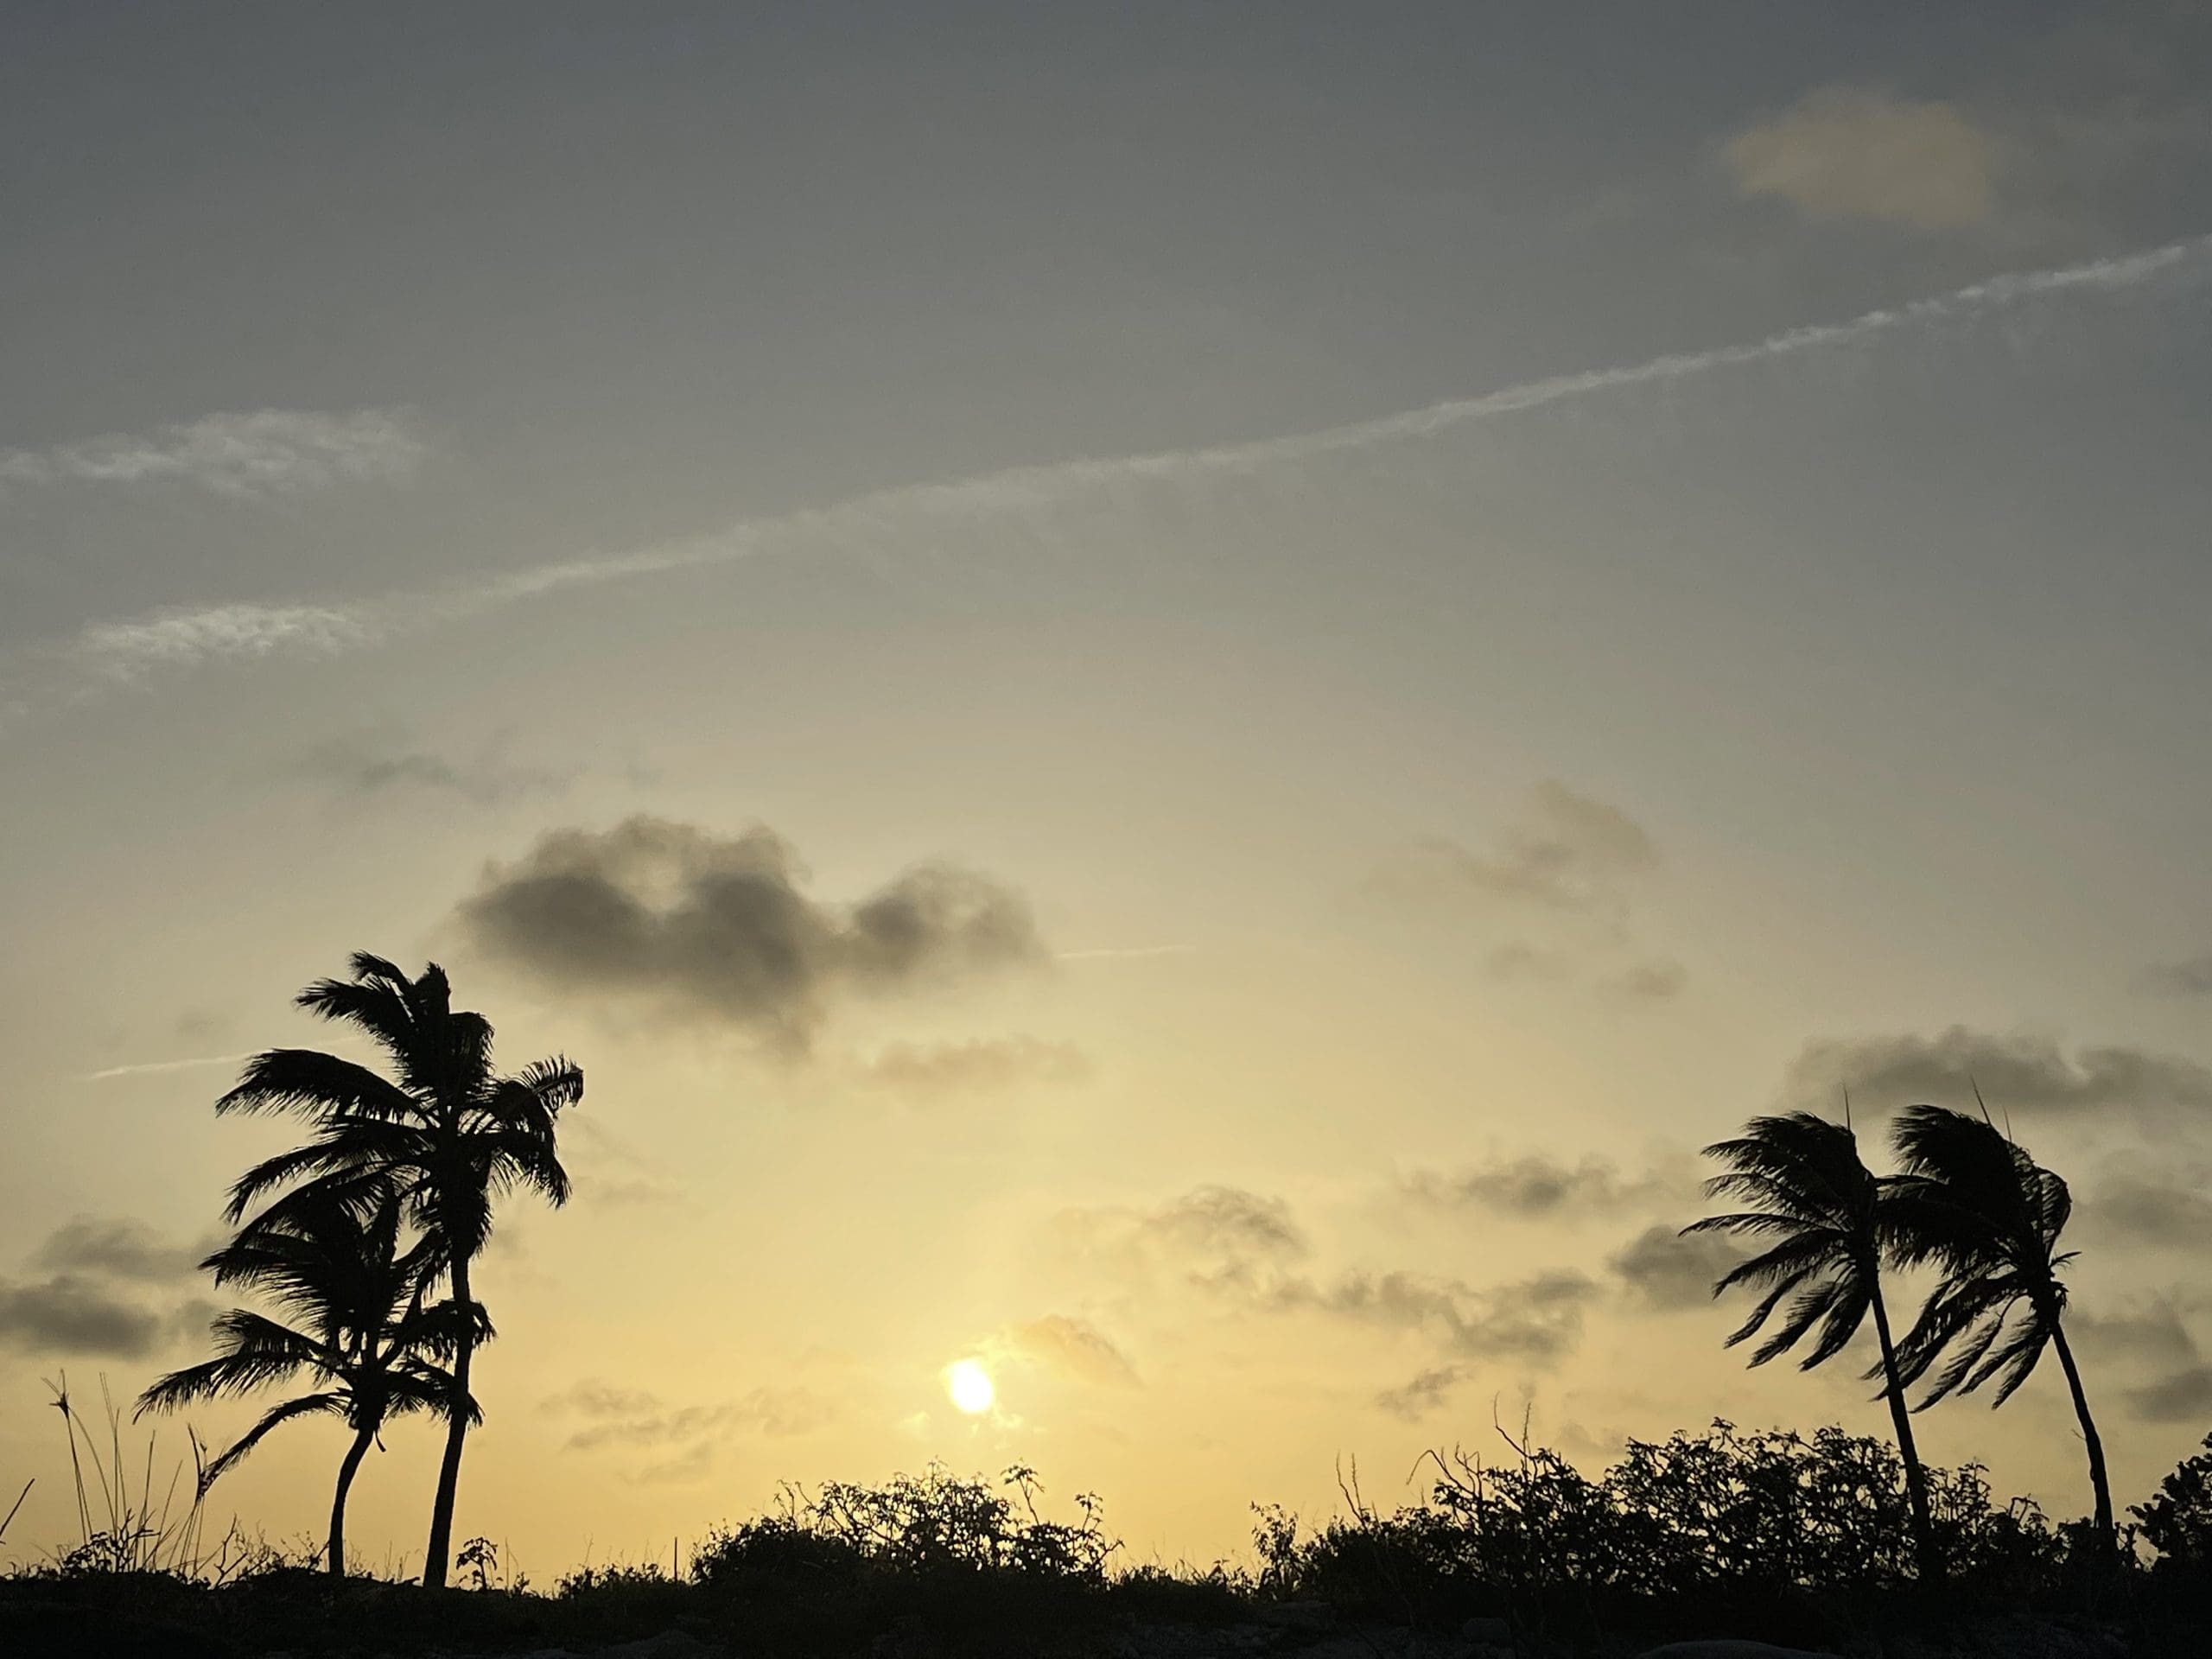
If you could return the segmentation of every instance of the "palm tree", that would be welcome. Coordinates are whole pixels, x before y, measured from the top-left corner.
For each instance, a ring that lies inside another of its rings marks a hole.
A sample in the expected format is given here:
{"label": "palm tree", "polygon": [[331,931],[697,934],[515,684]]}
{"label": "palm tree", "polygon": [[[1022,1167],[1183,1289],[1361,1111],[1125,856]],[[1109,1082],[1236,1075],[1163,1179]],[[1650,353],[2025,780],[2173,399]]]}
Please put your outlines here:
{"label": "palm tree", "polygon": [[169,1410],[197,1400],[252,1393],[308,1370],[321,1386],[270,1408],[245,1435],[200,1471],[200,1496],[280,1424],[316,1414],[339,1416],[355,1433],[339,1470],[328,1535],[327,1569],[334,1578],[345,1575],[344,1522],[348,1492],[365,1453],[388,1419],[416,1411],[443,1416],[461,1397],[466,1414],[475,1417],[474,1403],[455,1395],[452,1375],[435,1362],[455,1349],[465,1324],[479,1341],[491,1334],[478,1309],[466,1320],[455,1304],[423,1306],[420,1271],[398,1253],[399,1205],[388,1199],[363,1222],[342,1205],[302,1205],[257,1226],[202,1262],[218,1283],[258,1290],[296,1321],[289,1325],[246,1308],[235,1308],[213,1322],[219,1351],[213,1358],[163,1376],[140,1396],[137,1413]]}
{"label": "palm tree", "polygon": [[[350,958],[351,979],[317,981],[297,995],[296,1006],[360,1030],[384,1052],[394,1077],[319,1051],[278,1048],[252,1058],[237,1085],[217,1103],[217,1111],[287,1111],[306,1119],[314,1132],[308,1142],[249,1169],[232,1187],[228,1213],[233,1222],[272,1193],[264,1217],[282,1217],[296,1205],[340,1204],[364,1217],[387,1196],[397,1199],[422,1242],[413,1257],[424,1287],[443,1279],[454,1303],[472,1307],[471,1266],[490,1237],[495,1199],[520,1185],[559,1206],[570,1189],[555,1148],[557,1114],[582,1099],[582,1072],[562,1057],[540,1060],[511,1076],[492,1069],[493,1027],[480,1014],[453,1009],[448,977],[435,963],[413,980],[388,961],[363,952]],[[446,1581],[461,1456],[473,1414],[459,1406],[468,1398],[475,1335],[473,1323],[457,1325],[448,1430],[433,1507],[422,1582],[436,1588]]]}
{"label": "palm tree", "polygon": [[1894,1255],[1905,1266],[1934,1266],[1942,1275],[1899,1348],[1902,1381],[1910,1387],[1935,1370],[1935,1382],[1917,1409],[1998,1381],[1993,1405],[2001,1405],[2028,1379],[2047,1347],[2056,1351],[2085,1441],[2094,1503],[2094,1523],[2108,1554],[2113,1542],[2113,1514],[2103,1449],[2062,1323],[2069,1293],[2059,1274],[2075,1256],[2056,1248],[2072,1207],[2067,1184],[1986,1120],[1923,1103],[1907,1108],[1892,1128],[1902,1170],[1896,1189]]}
{"label": "palm tree", "polygon": [[1751,1120],[1741,1136],[1707,1147],[1703,1152],[1729,1167],[1704,1184],[1707,1196],[1740,1200],[1748,1209],[1705,1218],[1683,1230],[1685,1234],[1719,1231],[1769,1243],[1768,1249],[1732,1268],[1713,1285],[1714,1296],[1740,1284],[1765,1293],[1745,1322],[1725,1339],[1731,1348],[1761,1333],[1785,1298],[1796,1294],[1777,1328],[1767,1333],[1749,1363],[1758,1367],[1795,1347],[1818,1326],[1818,1335],[1799,1364],[1808,1371],[1836,1356],[1855,1335],[1871,1310],[1879,1345],[1878,1374],[1883,1377],[1904,1470],[1920,1574],[1929,1581],[1940,1574],[1925,1478],[1898,1382],[1898,1364],[1881,1287],[1881,1268],[1890,1227],[1888,1185],[1865,1167],[1850,1128],[1802,1111]]}

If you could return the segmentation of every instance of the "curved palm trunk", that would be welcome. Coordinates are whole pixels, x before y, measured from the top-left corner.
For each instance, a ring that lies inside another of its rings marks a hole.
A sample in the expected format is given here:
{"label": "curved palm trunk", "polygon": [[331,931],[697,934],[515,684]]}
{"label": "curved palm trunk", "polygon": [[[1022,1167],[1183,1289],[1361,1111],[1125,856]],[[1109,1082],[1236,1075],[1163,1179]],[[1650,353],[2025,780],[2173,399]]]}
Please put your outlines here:
{"label": "curved palm trunk", "polygon": [[341,1463],[338,1476],[328,1535],[327,1570],[331,1577],[342,1580],[346,1576],[344,1528],[346,1509],[351,1484],[376,1432],[372,1425],[361,1428]]}
{"label": "curved palm trunk", "polygon": [[2080,1375],[2060,1321],[2052,1319],[2052,1338],[2082,1431],[2088,1463],[2094,1504],[2094,1523],[2107,1556],[2114,1547],[2113,1531],[2114,1519],[2105,1457],[2099,1433],[2093,1421]]}
{"label": "curved palm trunk", "polygon": [[460,1471],[467,1426],[467,1414],[474,1344],[473,1332],[467,1311],[472,1306],[467,1261],[457,1254],[451,1272],[452,1290],[457,1306],[463,1310],[453,1370],[454,1395],[435,1494],[422,1581],[426,1588],[443,1588],[451,1553],[451,1536]]}
{"label": "curved palm trunk", "polygon": [[1878,1282],[1872,1294],[1872,1310],[1876,1325],[1887,1399],[1904,1466],[1913,1524],[1919,1577],[1924,1582],[1934,1582],[1943,1577],[1943,1564],[1936,1545],[1924,1469],[1918,1456],[1909,1410],[1900,1385],[1891,1328]]}

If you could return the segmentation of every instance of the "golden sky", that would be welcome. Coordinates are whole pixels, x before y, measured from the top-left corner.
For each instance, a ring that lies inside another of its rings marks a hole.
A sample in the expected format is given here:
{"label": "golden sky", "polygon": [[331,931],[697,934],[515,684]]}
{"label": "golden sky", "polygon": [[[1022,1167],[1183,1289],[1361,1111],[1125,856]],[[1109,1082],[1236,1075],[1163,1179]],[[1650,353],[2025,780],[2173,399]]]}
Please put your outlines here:
{"label": "golden sky", "polygon": [[[0,1480],[38,1479],[6,1548],[35,1556],[74,1526],[46,1376],[129,1395],[193,1355],[223,1186],[288,1129],[211,1113],[245,1052],[330,1039],[288,1001],[356,950],[448,967],[513,1066],[557,1049],[585,1066],[565,1211],[512,1204],[478,1285],[494,1317],[455,1535],[492,1535],[541,1582],[578,1560],[656,1557],[797,1481],[1033,1465],[1057,1500],[1095,1490],[1135,1560],[1206,1560],[1243,1547],[1252,1500],[1327,1510],[1342,1457],[1389,1503],[1422,1450],[1520,1422],[1581,1462],[1708,1419],[1887,1431],[1848,1357],[1809,1377],[1721,1352],[1694,1154],[1757,1111],[1852,1100],[1870,1154],[1893,1106],[1984,1093],[2077,1193],[2075,1326],[2124,1503],[2195,1446],[2212,1414],[2202,1275],[2212,1145],[2212,845],[2208,125],[2201,9],[1808,6],[1759,33],[1632,8],[1257,7],[1054,18],[975,7],[748,12],[674,5],[285,17],[18,21],[0,73],[0,143],[29,157],[0,282]],[[2088,1502],[2070,1414],[2054,1374],[1994,1414],[1967,1400],[1923,1418],[1922,1451],[2076,1514]],[[340,1432],[309,1424],[273,1437],[214,1499],[275,1536],[320,1529]],[[419,1551],[435,1448],[402,1427],[356,1485],[351,1536],[372,1565]],[[982,1411],[949,1398],[957,1361],[992,1381]]]}

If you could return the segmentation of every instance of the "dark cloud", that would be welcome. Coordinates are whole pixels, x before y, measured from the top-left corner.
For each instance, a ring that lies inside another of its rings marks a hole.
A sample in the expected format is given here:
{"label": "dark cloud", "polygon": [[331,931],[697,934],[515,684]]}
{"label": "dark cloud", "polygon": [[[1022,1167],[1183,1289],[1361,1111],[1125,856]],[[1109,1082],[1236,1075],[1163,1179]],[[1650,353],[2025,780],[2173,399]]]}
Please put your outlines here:
{"label": "dark cloud", "polygon": [[213,1238],[191,1246],[174,1243],[135,1221],[79,1215],[56,1229],[32,1253],[29,1266],[45,1277],[17,1281],[0,1280],[0,1347],[31,1353],[143,1358],[181,1341],[198,1340],[218,1309],[192,1293],[199,1260],[216,1246]]}
{"label": "dark cloud", "polygon": [[1375,1396],[1377,1406],[1406,1421],[1417,1421],[1446,1405],[1459,1385],[1471,1375],[1471,1367],[1456,1364],[1427,1369],[1400,1386],[1382,1390]]}
{"label": "dark cloud", "polygon": [[1609,1259],[1609,1265],[1632,1296],[1651,1308],[1672,1311],[1710,1303],[1713,1282],[1745,1258],[1741,1251],[1711,1233],[1682,1236],[1675,1226],[1661,1224],[1650,1226]]}
{"label": "dark cloud", "polygon": [[2165,1182],[2137,1176],[2123,1176],[2106,1180],[2079,1204],[2081,1218],[2087,1230],[2117,1241],[2199,1249],[2212,1249],[2212,1200],[2201,1181]]}
{"label": "dark cloud", "polygon": [[792,1054],[804,1052],[831,1002],[849,995],[908,993],[1043,960],[1046,954],[1022,899],[990,878],[947,864],[916,865],[850,908],[828,906],[801,891],[807,874],[785,842],[762,825],[726,837],[689,825],[640,815],[603,832],[567,829],[545,835],[517,864],[488,869],[480,890],[460,906],[459,921],[476,949],[567,992],[639,996],[670,1013],[727,1023]]}
{"label": "dark cloud", "polygon": [[1007,1325],[988,1346],[999,1352],[1035,1363],[1089,1383],[1131,1389],[1141,1385],[1136,1370],[1116,1344],[1088,1320],[1069,1315],[1050,1314]]}
{"label": "dark cloud", "polygon": [[1297,1276],[1279,1279],[1260,1293],[1260,1304],[1273,1311],[1318,1310],[1387,1326],[1427,1332],[1450,1351],[1472,1358],[1548,1362],[1562,1357],[1580,1342],[1584,1309],[1597,1292],[1593,1281],[1575,1272],[1554,1272],[1507,1285],[1478,1288],[1454,1279],[1397,1270],[1380,1274],[1351,1271],[1324,1285]]}
{"label": "dark cloud", "polygon": [[1993,1112],[2074,1112],[2143,1106],[2212,1107],[2212,1070],[2186,1058],[2124,1046],[2082,1046],[2069,1056],[2054,1039],[2030,1035],[1999,1036],[1955,1025],[1932,1037],[1910,1034],[1811,1041],[1789,1066],[1783,1083],[1784,1099],[1791,1104],[1828,1104],[1847,1086],[1854,1103],[1883,1109],[1920,1103],[1970,1109],[1977,1085]]}
{"label": "dark cloud", "polygon": [[349,798],[422,792],[449,794],[480,804],[561,793],[574,782],[574,772],[519,764],[508,758],[505,736],[495,737],[467,759],[457,760],[427,750],[410,747],[391,734],[364,733],[338,735],[316,745],[282,768],[285,774],[316,782]]}
{"label": "dark cloud", "polygon": [[2118,1310],[2101,1313],[2085,1305],[2069,1307],[2066,1325],[2083,1351],[2095,1351],[2103,1360],[2136,1362],[2171,1370],[2193,1365],[2200,1356],[2196,1343],[2183,1322],[2175,1297],[2148,1299]]}
{"label": "dark cloud", "polygon": [[80,1214],[65,1224],[45,1239],[31,1259],[35,1267],[63,1273],[84,1273],[147,1282],[173,1281],[194,1275],[199,1262],[219,1245],[213,1238],[194,1247],[178,1246],[140,1223],[126,1219],[103,1219]]}
{"label": "dark cloud", "polygon": [[2164,994],[2190,996],[2212,996],[2212,953],[2175,963],[2154,965],[2144,970],[2141,981],[2146,988]]}
{"label": "dark cloud", "polygon": [[40,1282],[14,1284],[0,1281],[0,1344],[28,1353],[142,1358],[156,1351],[168,1332],[163,1317],[118,1298],[102,1282],[79,1275],[60,1274]]}
{"label": "dark cloud", "polygon": [[2170,1373],[2145,1386],[2125,1390],[2123,1397],[2130,1414],[2142,1421],[2158,1423],[2185,1423],[2199,1427],[2212,1417],[2212,1365],[2194,1363]]}
{"label": "dark cloud", "polygon": [[1654,1172],[1627,1179],[1607,1160],[1591,1155],[1571,1166],[1554,1159],[1534,1154],[1449,1175],[1433,1172],[1416,1172],[1406,1179],[1407,1191],[1430,1204],[1476,1207],[1521,1219],[1580,1219],[1592,1215],[1617,1213],[1621,1208],[1681,1195],[1682,1183]]}
{"label": "dark cloud", "polygon": [[1027,1081],[1061,1085],[1082,1081],[1090,1075],[1090,1064],[1081,1050],[1070,1043],[1025,1036],[927,1045],[889,1044],[865,1064],[864,1075],[868,1082],[910,1094],[935,1096],[1000,1091]]}

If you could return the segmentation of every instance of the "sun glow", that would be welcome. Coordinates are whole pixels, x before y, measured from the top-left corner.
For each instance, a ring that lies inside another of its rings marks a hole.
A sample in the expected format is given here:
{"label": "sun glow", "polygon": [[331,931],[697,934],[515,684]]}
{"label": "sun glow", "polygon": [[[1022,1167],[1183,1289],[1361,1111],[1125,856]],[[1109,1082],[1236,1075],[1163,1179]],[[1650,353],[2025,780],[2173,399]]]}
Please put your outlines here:
{"label": "sun glow", "polygon": [[948,1396],[959,1411],[972,1415],[988,1412],[995,1400],[995,1388],[982,1363],[973,1358],[963,1358],[947,1367],[944,1376]]}

